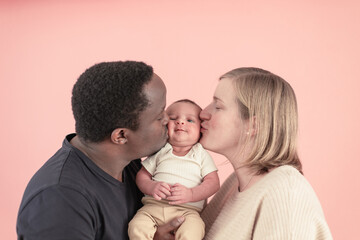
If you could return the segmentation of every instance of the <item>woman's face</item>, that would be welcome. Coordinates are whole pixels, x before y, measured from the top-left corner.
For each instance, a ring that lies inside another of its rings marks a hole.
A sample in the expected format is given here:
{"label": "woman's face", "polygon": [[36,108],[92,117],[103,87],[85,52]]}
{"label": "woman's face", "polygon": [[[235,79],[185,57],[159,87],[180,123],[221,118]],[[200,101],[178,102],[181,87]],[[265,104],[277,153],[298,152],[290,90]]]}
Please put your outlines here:
{"label": "woman's face", "polygon": [[202,121],[201,127],[202,136],[200,143],[207,149],[225,156],[230,159],[239,152],[239,147],[247,131],[245,122],[241,119],[235,93],[233,80],[229,78],[222,78],[219,82],[215,91],[212,103],[211,103],[199,114]]}

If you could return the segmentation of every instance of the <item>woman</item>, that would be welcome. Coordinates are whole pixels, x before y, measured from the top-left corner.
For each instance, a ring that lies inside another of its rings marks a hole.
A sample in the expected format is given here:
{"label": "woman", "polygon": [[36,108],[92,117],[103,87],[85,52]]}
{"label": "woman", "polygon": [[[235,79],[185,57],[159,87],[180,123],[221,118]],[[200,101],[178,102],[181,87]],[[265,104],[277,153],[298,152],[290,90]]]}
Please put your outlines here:
{"label": "woman", "polygon": [[203,212],[202,216],[206,224],[206,234],[205,239],[300,239],[332,239],[330,231],[327,224],[320,204],[313,189],[303,176],[301,163],[298,157],[296,147],[298,118],[296,98],[291,86],[281,78],[267,71],[256,68],[239,68],[231,71],[221,76],[211,104],[204,109],[200,115],[202,121],[202,136],[200,143],[207,149],[226,156],[235,171],[228,178]]}

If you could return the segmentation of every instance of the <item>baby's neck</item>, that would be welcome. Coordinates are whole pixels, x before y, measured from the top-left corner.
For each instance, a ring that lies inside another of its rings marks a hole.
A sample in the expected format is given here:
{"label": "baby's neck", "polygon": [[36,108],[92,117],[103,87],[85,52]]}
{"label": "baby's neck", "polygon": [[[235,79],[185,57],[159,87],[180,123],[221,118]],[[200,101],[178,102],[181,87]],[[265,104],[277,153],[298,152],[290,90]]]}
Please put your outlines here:
{"label": "baby's neck", "polygon": [[189,145],[191,146],[172,146],[173,150],[172,153],[177,156],[184,156],[190,151],[193,146],[194,145]]}

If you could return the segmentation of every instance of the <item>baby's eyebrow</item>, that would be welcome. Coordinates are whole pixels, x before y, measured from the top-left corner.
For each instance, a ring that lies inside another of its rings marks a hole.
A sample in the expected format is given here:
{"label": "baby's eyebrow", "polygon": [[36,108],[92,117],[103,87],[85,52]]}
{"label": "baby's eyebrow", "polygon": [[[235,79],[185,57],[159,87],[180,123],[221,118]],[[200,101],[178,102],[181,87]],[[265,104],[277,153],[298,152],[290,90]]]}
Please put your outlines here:
{"label": "baby's eyebrow", "polygon": [[200,116],[199,118],[200,115],[191,115],[193,114],[186,116],[189,118],[196,119],[200,119]]}

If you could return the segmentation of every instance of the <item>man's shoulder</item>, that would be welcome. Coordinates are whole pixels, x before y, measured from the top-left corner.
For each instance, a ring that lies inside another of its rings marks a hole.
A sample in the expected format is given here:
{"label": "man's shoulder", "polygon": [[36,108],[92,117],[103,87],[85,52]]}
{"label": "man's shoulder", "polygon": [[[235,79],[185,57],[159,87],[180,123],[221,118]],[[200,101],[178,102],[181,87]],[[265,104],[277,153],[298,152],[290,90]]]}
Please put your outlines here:
{"label": "man's shoulder", "polygon": [[[55,237],[60,234],[64,234],[68,236],[67,239],[75,239],[72,237],[79,233],[76,231],[82,231],[88,235],[86,239],[92,239],[97,227],[95,227],[87,223],[92,222],[98,225],[97,217],[94,204],[77,189],[59,184],[53,184],[55,185],[48,186],[40,191],[28,196],[27,200],[22,202],[22,204],[18,214],[17,225],[17,232],[19,236],[23,236],[40,235],[36,238],[41,239]],[[42,235],[46,232],[47,235]]]}
{"label": "man's shoulder", "polygon": [[[44,163],[42,167],[35,173],[29,182],[25,190],[21,206],[22,207],[35,196],[49,188],[59,185],[68,183],[74,183],[75,181],[69,177],[68,178],[69,172],[74,178],[78,178],[82,174],[78,174],[81,170],[82,166],[75,166],[79,164],[74,164],[74,162],[81,162],[77,161],[78,157],[76,153],[74,153],[73,149],[64,143],[62,147],[48,160]],[[66,173],[67,177],[64,177],[64,173]]]}

